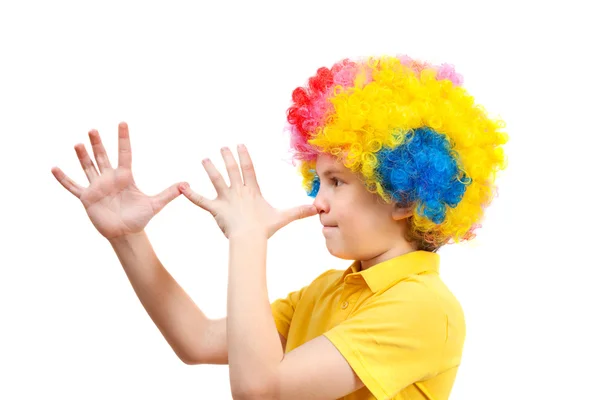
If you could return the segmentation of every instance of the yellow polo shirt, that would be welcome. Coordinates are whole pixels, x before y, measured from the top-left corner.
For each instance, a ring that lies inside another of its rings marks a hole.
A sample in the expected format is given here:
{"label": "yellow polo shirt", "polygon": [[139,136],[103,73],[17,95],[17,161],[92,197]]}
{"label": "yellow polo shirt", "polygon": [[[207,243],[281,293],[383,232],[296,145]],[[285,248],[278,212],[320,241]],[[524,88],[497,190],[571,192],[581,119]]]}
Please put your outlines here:
{"label": "yellow polo shirt", "polygon": [[423,251],[416,251],[388,260],[360,272],[360,262],[355,262],[346,270],[328,270],[307,286],[273,302],[271,308],[277,329],[287,340],[286,353],[320,335],[325,335],[343,355],[366,387],[344,397],[343,400],[391,399],[414,400],[448,400],[460,364],[465,334],[465,321],[461,305],[439,277],[439,254]]}

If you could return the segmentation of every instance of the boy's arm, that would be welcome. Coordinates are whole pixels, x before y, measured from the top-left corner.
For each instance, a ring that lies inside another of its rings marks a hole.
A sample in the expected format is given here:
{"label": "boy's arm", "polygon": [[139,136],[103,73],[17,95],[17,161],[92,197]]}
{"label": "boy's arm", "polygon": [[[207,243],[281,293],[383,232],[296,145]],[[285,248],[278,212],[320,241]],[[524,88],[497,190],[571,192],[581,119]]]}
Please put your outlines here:
{"label": "boy's arm", "polygon": [[112,167],[99,134],[96,130],[90,130],[89,136],[96,163],[92,161],[83,144],[76,145],[75,150],[84,172],[90,183],[89,187],[83,187],[76,183],[57,167],[51,169],[52,174],[62,186],[81,201],[91,221],[101,235],[108,239],[116,253],[140,301],[154,322],[180,359],[187,363],[213,362],[218,363],[227,363],[227,350],[225,336],[224,322],[209,320],[160,263],[143,229],[152,218],[170,202],[181,194],[176,184],[155,196],[144,195],[135,185],[131,169],[132,153],[128,125],[120,122],[118,132],[118,167]]}
{"label": "boy's arm", "polygon": [[[164,267],[156,255],[146,234],[143,230],[136,235],[130,235],[109,241],[116,253],[133,288],[140,301],[155,324],[179,358],[186,364],[228,364],[226,329],[226,318],[213,320],[208,318],[204,314]],[[282,345],[285,349],[286,339],[280,335]]]}
{"label": "boy's arm", "polygon": [[[215,320],[209,320],[209,324],[204,339],[204,349],[202,357],[188,359],[187,364],[193,365],[196,364],[228,364],[227,337],[227,317]],[[283,349],[285,351],[287,340],[283,335],[279,334],[280,341]]]}
{"label": "boy's arm", "polygon": [[108,240],[115,251],[134,290],[146,311],[174,351],[184,363],[188,363],[192,360],[202,360],[205,346],[203,338],[207,331],[210,321],[163,266],[154,251],[144,230],[139,233]]}

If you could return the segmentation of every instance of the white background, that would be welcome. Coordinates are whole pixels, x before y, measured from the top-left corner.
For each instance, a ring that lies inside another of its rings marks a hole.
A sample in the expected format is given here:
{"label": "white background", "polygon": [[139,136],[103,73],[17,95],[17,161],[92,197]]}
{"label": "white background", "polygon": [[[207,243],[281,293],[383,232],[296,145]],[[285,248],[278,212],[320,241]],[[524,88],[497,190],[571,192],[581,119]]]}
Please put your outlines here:
{"label": "white background", "polygon": [[[475,242],[442,249],[442,276],[464,306],[469,330],[463,360],[451,399],[530,399],[597,398],[598,356],[598,259],[597,255],[598,197],[592,195],[598,180],[598,99],[597,21],[590,2],[396,2],[205,2],[51,2],[3,1],[0,6],[0,167],[1,178],[0,305],[0,399],[67,399],[230,399],[227,366],[186,366],[177,358],[139,303],[112,249],[91,225],[79,201],[58,184],[49,170],[57,165],[81,185],[88,184],[72,146],[84,142],[91,155],[87,131],[99,129],[114,166],[117,161],[117,124],[124,120],[130,125],[135,180],[144,192],[154,195],[177,181],[187,180],[200,194],[213,195],[213,189],[201,166],[202,157],[217,159],[220,146],[246,143],[253,156],[264,195],[274,206],[285,207],[310,202],[293,167],[287,161],[287,140],[283,128],[292,90],[321,68],[346,57],[402,53],[436,63],[449,62],[465,77],[465,86],[490,113],[507,121],[509,169],[499,176],[500,191]],[[226,309],[227,243],[211,217],[180,196],[151,221],[146,230],[161,261],[209,317],[223,317]],[[305,285],[323,271],[350,265],[327,254],[317,218],[292,223],[269,241],[268,278],[271,301]]]}

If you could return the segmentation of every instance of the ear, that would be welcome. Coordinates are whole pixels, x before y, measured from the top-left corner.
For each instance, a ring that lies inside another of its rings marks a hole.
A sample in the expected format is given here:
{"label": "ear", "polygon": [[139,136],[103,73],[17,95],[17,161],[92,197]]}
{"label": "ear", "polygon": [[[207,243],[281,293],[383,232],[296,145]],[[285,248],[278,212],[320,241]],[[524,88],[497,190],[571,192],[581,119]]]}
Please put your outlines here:
{"label": "ear", "polygon": [[392,211],[392,218],[397,221],[407,218],[413,215],[413,206],[410,205],[406,206],[396,202]]}

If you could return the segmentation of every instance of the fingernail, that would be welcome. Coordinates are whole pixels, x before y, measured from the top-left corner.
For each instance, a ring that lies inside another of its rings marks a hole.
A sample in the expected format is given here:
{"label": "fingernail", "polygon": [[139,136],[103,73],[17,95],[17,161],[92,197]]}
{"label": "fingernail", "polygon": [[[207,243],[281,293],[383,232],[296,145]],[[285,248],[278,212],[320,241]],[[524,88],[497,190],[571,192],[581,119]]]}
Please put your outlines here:
{"label": "fingernail", "polygon": [[189,184],[185,183],[184,183],[179,186],[179,188],[182,192],[183,191],[187,190],[189,188]]}
{"label": "fingernail", "polygon": [[238,144],[238,149],[241,150],[245,150],[246,148],[244,144]]}
{"label": "fingernail", "polygon": [[227,147],[222,147],[221,150],[223,153],[226,149],[227,151]]}

